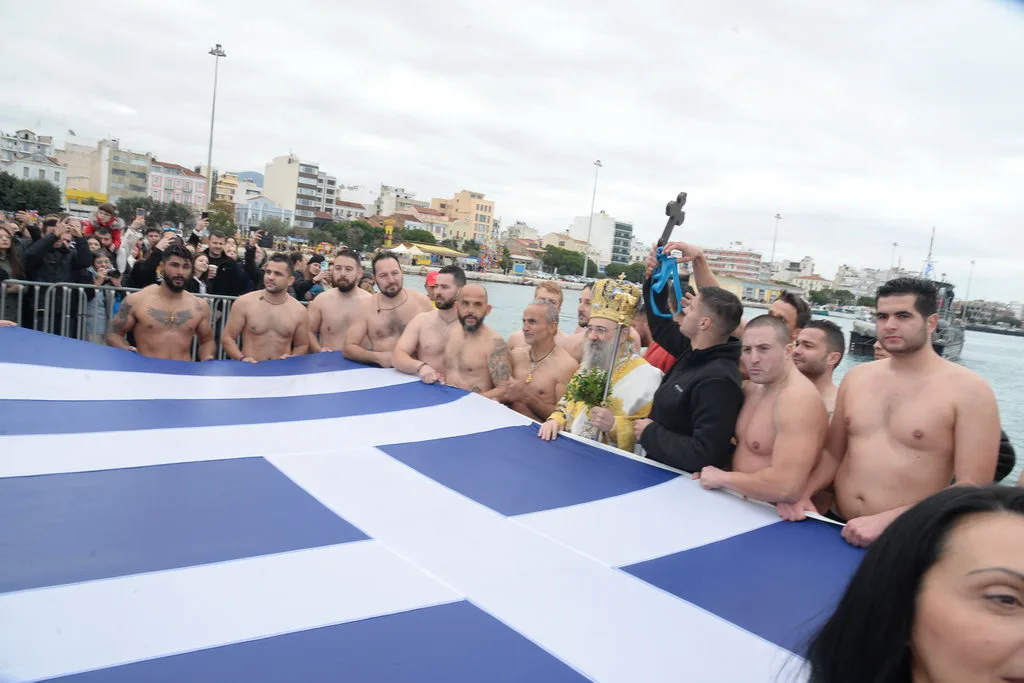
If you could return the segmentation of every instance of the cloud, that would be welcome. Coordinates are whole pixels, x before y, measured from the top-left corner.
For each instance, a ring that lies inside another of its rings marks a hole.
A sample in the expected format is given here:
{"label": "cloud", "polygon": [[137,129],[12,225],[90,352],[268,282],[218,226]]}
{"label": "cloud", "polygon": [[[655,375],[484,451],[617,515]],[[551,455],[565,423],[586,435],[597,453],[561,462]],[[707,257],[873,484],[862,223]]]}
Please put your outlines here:
{"label": "cloud", "polygon": [[213,66],[208,47],[221,41],[229,55],[220,65],[214,159],[220,168],[260,171],[272,157],[294,151],[348,183],[401,185],[427,199],[468,188],[487,193],[506,224],[520,218],[544,230],[559,230],[589,209],[595,159],[602,159],[596,207],[635,224],[639,238],[651,241],[661,232],[664,203],[683,188],[690,193],[687,221],[679,236],[713,247],[737,240],[770,253],[775,212],[783,213],[776,250],[779,258],[812,255],[827,278],[840,263],[887,268],[895,241],[905,266],[922,263],[935,225],[937,269],[965,287],[971,259],[977,261],[970,294],[994,299],[1024,300],[1019,227],[1024,210],[1024,128],[1018,122],[1024,106],[1024,54],[1017,48],[1024,26],[1021,4],[986,0],[937,0],[926,5],[875,0],[845,3],[640,0],[619,7],[575,0],[473,3],[463,0],[333,4],[255,0],[242,6],[185,1],[173,4],[110,2],[104,10],[39,0],[6,8],[9,24],[49,27],[45,38],[19,31],[6,37],[2,83],[8,93],[23,93],[0,113],[4,130],[28,127],[57,136],[69,127],[86,137],[117,137],[128,147],[185,165],[205,163]]}

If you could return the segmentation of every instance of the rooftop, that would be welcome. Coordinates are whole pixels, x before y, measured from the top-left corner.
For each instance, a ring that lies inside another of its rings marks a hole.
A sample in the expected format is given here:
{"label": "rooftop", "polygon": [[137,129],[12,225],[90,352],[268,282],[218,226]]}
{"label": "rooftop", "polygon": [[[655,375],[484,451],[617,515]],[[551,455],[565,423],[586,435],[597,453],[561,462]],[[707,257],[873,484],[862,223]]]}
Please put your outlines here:
{"label": "rooftop", "polygon": [[173,170],[190,177],[205,179],[206,177],[192,170],[173,163],[163,162],[152,160],[151,163],[153,166],[162,167],[169,170]]}

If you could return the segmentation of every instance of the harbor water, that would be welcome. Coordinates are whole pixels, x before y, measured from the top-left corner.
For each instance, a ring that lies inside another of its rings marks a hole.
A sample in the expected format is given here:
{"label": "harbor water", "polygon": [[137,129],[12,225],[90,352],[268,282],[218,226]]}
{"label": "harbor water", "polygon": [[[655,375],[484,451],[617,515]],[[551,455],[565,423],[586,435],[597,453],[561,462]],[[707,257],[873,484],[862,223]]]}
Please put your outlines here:
{"label": "harbor water", "polygon": [[[1002,426],[1019,452],[1015,472],[1005,481],[1015,482],[1024,464],[1024,338],[969,331],[966,334],[964,349],[959,362],[985,378],[994,389],[999,405]],[[493,308],[486,323],[505,337],[521,327],[521,315],[524,308],[533,298],[534,288],[515,284],[495,283],[484,283],[488,291],[489,301]],[[576,311],[581,291],[563,290],[565,296],[560,325],[562,331],[571,332],[576,328]],[[852,366],[871,359],[846,355],[835,374],[837,383]],[[425,284],[422,276],[405,274],[406,286],[422,292]],[[841,318],[829,318],[849,335],[853,320]],[[748,319],[764,313],[764,309],[746,308],[744,317]]]}

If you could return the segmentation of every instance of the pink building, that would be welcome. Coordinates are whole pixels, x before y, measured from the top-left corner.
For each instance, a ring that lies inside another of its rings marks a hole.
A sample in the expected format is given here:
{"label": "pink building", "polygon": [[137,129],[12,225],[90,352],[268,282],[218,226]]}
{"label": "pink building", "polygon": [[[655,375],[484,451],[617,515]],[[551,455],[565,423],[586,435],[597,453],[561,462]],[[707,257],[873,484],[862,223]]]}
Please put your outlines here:
{"label": "pink building", "polygon": [[207,179],[198,173],[176,164],[156,161],[151,161],[148,183],[148,195],[156,201],[165,202],[173,202],[196,208],[204,208],[207,204]]}

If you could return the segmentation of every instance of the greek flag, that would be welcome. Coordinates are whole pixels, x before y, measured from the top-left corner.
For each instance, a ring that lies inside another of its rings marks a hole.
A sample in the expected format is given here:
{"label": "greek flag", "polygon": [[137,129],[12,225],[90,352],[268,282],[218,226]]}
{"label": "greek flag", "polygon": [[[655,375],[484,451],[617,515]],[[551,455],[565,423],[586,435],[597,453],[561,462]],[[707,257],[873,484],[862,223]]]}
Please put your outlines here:
{"label": "greek flag", "polygon": [[0,330],[0,680],[133,681],[610,681],[774,682],[806,679],[799,652],[834,605],[862,555],[842,541],[835,526],[816,521],[783,523],[772,509],[720,492],[706,492],[686,475],[568,437],[547,444],[536,437],[536,424],[496,403],[451,387],[428,386],[395,371],[356,365],[333,352],[253,365],[225,361],[198,364],[163,361],[18,328]]}

